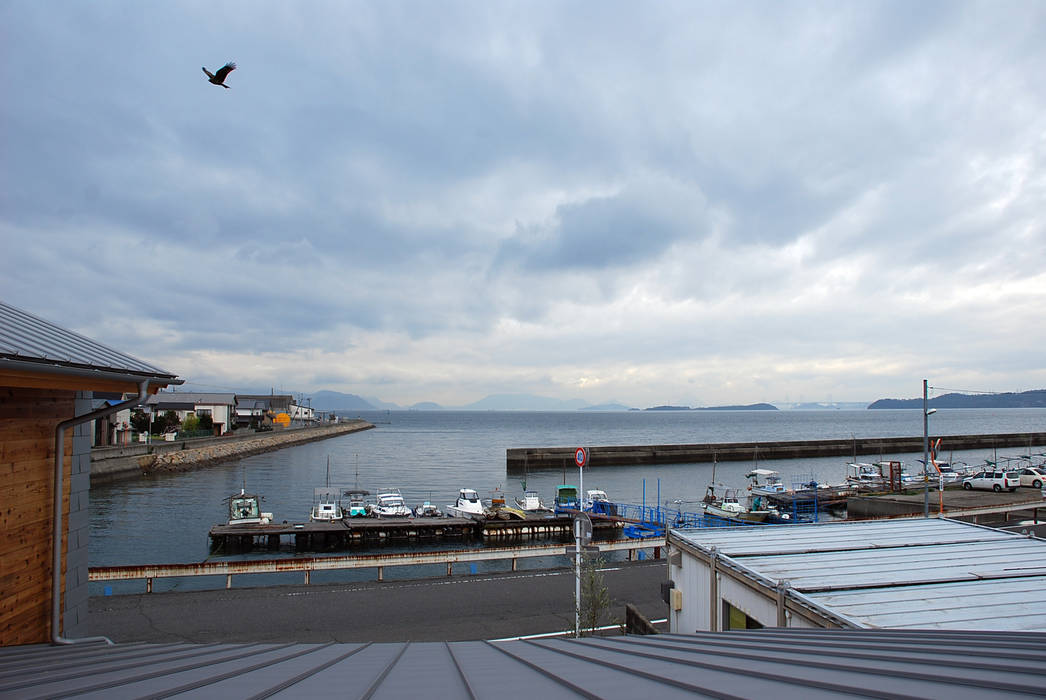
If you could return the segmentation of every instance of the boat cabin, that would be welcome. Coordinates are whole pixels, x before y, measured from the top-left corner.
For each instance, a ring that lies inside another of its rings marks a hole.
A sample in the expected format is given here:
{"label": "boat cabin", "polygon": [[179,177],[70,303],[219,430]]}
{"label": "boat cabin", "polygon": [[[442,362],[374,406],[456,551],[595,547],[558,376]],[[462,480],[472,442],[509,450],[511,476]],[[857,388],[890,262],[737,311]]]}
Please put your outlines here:
{"label": "boat cabin", "polygon": [[235,494],[226,499],[229,505],[228,525],[249,524],[268,524],[272,518],[272,513],[261,513],[260,508],[260,496],[253,494],[246,494],[242,488],[239,494]]}
{"label": "boat cabin", "polygon": [[314,489],[313,505],[310,512],[310,521],[332,521],[341,520],[343,516],[343,512],[339,498],[339,489],[331,487],[322,487]]}
{"label": "boat cabin", "polygon": [[753,492],[760,491],[764,493],[784,493],[786,489],[778,472],[772,470],[757,468],[747,473],[745,477],[751,480],[750,487]]}
{"label": "boat cabin", "polygon": [[572,485],[559,485],[556,489],[556,494],[554,504],[556,511],[569,510],[579,510],[580,506],[578,488]]}
{"label": "boat cabin", "polygon": [[345,497],[348,499],[348,517],[363,517],[367,515],[367,507],[366,498],[371,492],[361,489],[351,489],[344,492]]}

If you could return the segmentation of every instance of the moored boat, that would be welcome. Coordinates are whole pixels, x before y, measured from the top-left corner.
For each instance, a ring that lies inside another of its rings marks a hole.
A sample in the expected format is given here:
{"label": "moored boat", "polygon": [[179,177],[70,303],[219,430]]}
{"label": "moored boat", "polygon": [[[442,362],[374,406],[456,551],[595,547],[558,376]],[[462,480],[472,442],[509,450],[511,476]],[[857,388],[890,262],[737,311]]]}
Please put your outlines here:
{"label": "moored boat", "polygon": [[557,513],[562,511],[575,510],[580,510],[580,501],[577,487],[572,485],[563,484],[556,487],[556,495],[554,501],[554,509]]}
{"label": "moored boat", "polygon": [[447,514],[453,517],[466,518],[482,518],[485,510],[475,489],[463,488],[460,490],[455,504],[446,506],[446,510]]}
{"label": "moored boat", "polygon": [[315,522],[329,522],[341,520],[344,516],[339,496],[339,489],[327,486],[314,489],[313,505],[310,511],[309,520]]}
{"label": "moored boat", "polygon": [[372,516],[379,517],[411,517],[413,513],[410,508],[406,506],[403,497],[398,489],[389,489],[376,494],[376,502],[370,506],[369,511]]}
{"label": "moored boat", "polygon": [[529,490],[525,490],[521,499],[518,496],[515,500],[519,509],[526,512],[549,512],[552,510],[540,502],[540,497],[537,491]]}
{"label": "moored boat", "polygon": [[442,517],[442,512],[433,504],[430,501],[426,501],[414,509],[414,513],[415,517]]}
{"label": "moored boat", "polygon": [[272,513],[261,512],[260,507],[261,496],[254,494],[247,494],[242,487],[240,492],[225,499],[229,507],[228,525],[255,524],[268,524],[273,518]]}
{"label": "moored boat", "polygon": [[371,493],[363,489],[356,488],[343,491],[348,500],[347,517],[364,517],[368,515],[368,507],[366,501],[366,497]]}

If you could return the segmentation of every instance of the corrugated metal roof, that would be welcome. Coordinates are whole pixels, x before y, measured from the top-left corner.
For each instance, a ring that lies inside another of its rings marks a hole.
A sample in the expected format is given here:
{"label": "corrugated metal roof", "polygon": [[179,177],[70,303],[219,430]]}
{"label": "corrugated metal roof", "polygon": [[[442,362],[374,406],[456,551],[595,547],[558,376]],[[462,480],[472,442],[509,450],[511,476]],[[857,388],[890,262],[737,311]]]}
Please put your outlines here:
{"label": "corrugated metal roof", "polygon": [[783,582],[827,610],[866,627],[892,627],[1046,631],[1046,540],[950,520],[935,518],[835,523],[758,528],[672,530],[672,536],[708,552],[713,547],[743,574],[776,583]]}
{"label": "corrugated metal roof", "polygon": [[0,364],[5,360],[39,363],[44,372],[48,366],[55,366],[102,370],[153,377],[174,379],[176,375],[149,364],[0,301]]}
{"label": "corrugated metal roof", "polygon": [[0,696],[49,699],[74,695],[79,698],[169,697],[276,698],[343,697],[404,698],[495,698],[499,700],[574,697],[616,698],[629,697],[683,698],[704,697],[776,698],[893,697],[1041,697],[1046,680],[1046,635],[853,630],[755,630],[724,633],[496,642],[373,644],[175,644],[79,645],[71,647],[30,646],[0,649]]}
{"label": "corrugated metal roof", "polygon": [[223,405],[230,406],[235,405],[236,399],[234,393],[210,393],[188,392],[176,392],[166,391],[150,396],[147,401],[149,405],[181,404],[194,405]]}

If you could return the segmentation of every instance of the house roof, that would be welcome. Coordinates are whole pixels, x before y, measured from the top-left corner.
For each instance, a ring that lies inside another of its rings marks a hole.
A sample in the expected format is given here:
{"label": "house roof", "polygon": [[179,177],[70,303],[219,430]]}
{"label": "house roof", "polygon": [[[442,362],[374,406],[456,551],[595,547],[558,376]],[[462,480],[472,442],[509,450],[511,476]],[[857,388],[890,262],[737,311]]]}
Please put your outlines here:
{"label": "house roof", "polygon": [[0,301],[0,368],[47,373],[60,373],[77,370],[89,373],[130,376],[141,379],[156,379],[166,384],[181,383],[174,374],[164,370]]}
{"label": "house roof", "polygon": [[710,553],[712,546],[728,564],[757,584],[771,588],[782,582],[820,608],[850,621],[856,626],[871,628],[905,628],[1020,630],[1046,631],[1046,611],[1042,591],[1046,589],[1046,540],[947,519],[912,519],[743,528],[672,530],[671,539]]}
{"label": "house roof", "polygon": [[186,392],[160,392],[148,398],[147,403],[151,405],[167,406],[175,404],[187,406],[189,410],[198,405],[219,405],[232,406],[237,402],[234,393],[208,393]]}
{"label": "house roof", "polygon": [[31,698],[85,694],[89,697],[318,697],[332,694],[348,697],[544,698],[577,697],[679,697],[801,698],[808,700],[846,696],[979,698],[984,697],[1040,697],[1046,682],[1046,634],[1023,633],[780,629],[677,635],[436,643],[242,644],[142,644],[0,647],[0,695]]}

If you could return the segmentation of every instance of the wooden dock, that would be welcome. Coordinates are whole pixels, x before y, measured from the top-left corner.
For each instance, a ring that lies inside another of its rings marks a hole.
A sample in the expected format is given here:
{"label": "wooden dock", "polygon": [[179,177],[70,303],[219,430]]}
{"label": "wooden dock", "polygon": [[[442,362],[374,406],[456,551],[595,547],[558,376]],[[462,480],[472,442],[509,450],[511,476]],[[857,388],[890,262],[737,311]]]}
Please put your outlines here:
{"label": "wooden dock", "polygon": [[[283,523],[231,525],[214,525],[209,532],[211,553],[238,553],[258,549],[279,550],[288,539],[296,551],[334,551],[380,545],[388,543],[457,540],[484,542],[512,542],[530,539],[546,539],[572,534],[572,517],[547,514],[530,514],[524,519],[492,519],[478,520],[448,517],[430,518],[356,518],[330,522]],[[614,519],[592,516],[593,528],[599,537],[614,536],[624,525]]]}
{"label": "wooden dock", "polygon": [[[864,455],[903,454],[921,453],[923,449],[923,436],[915,437],[847,438],[821,440],[628,446],[590,446],[588,466],[706,463],[717,461],[746,461]],[[506,451],[506,468],[509,475],[536,469],[577,469],[574,460],[576,445],[564,447],[543,447],[511,448]],[[940,451],[1004,448],[1046,447],[1046,432],[1028,433],[934,436],[941,439]]]}

